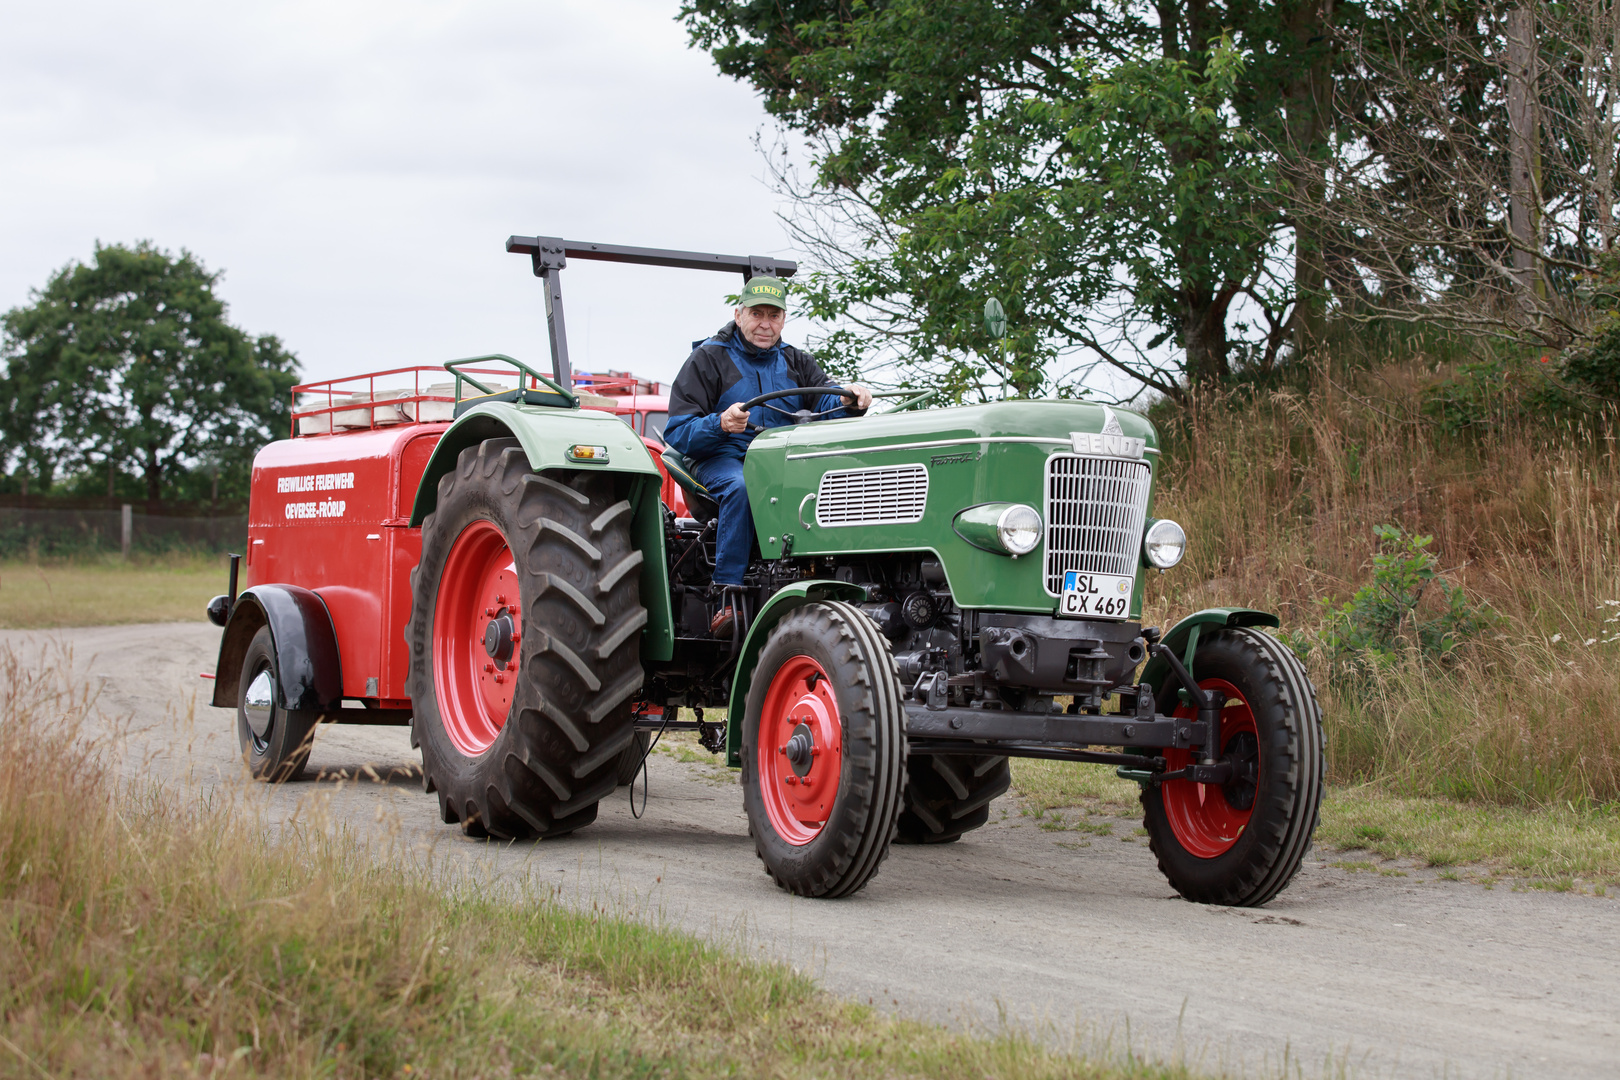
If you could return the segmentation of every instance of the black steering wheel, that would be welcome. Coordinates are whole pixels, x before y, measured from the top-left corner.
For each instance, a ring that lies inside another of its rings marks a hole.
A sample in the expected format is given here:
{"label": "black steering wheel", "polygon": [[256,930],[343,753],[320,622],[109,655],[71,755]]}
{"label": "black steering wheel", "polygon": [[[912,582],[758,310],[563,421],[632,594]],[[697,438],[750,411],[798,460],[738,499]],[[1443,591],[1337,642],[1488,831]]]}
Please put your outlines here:
{"label": "black steering wheel", "polygon": [[[852,403],[859,398],[855,392],[842,388],[824,387],[794,387],[762,394],[742,403],[740,407],[747,411],[760,406],[787,417],[794,424],[806,423],[824,418],[842,410],[846,406],[818,411],[803,409],[790,411],[769,403],[775,399],[815,393],[839,395]],[[759,432],[766,429],[750,422],[744,430]]]}

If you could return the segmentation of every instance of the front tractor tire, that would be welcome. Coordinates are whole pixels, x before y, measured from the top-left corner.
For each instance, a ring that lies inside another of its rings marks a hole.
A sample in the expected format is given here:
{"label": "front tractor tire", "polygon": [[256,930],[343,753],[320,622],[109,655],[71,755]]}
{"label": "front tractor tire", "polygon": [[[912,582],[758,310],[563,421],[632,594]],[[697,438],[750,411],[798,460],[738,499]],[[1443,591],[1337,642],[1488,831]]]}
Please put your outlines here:
{"label": "front tractor tire", "polygon": [[[1270,901],[1289,884],[1309,849],[1319,818],[1324,768],[1321,716],[1313,687],[1301,663],[1285,644],[1257,630],[1230,627],[1204,636],[1196,650],[1192,671],[1201,688],[1224,692],[1227,701],[1221,717],[1222,752],[1236,767],[1233,779],[1220,787],[1179,780],[1144,786],[1141,798],[1150,844],[1168,881],[1182,896],[1191,901],[1232,906],[1260,906]],[[1193,718],[1197,710],[1180,703],[1176,690],[1168,688],[1157,700],[1159,711]],[[1203,751],[1162,750],[1170,772],[1199,760]]]}
{"label": "front tractor tire", "polygon": [[438,487],[436,510],[424,520],[422,557],[412,576],[413,611],[406,628],[415,739],[422,750],[425,790],[438,794],[443,821],[460,824],[467,835],[514,839],[565,835],[595,820],[598,802],[618,785],[620,761],[636,739],[630,701],[644,680],[638,652],[647,614],[639,599],[641,553],[631,546],[631,503],[617,498],[610,475],[578,473],[535,474],[518,440],[502,437],[465,449]]}
{"label": "front tractor tire", "polygon": [[891,845],[903,804],[906,752],[901,689],[889,645],[866,614],[843,602],[815,602],[793,609],[772,629],[752,676],[742,728],[742,780],[751,835],[766,872],[780,887],[801,896],[835,898],[855,894],[876,874]]}

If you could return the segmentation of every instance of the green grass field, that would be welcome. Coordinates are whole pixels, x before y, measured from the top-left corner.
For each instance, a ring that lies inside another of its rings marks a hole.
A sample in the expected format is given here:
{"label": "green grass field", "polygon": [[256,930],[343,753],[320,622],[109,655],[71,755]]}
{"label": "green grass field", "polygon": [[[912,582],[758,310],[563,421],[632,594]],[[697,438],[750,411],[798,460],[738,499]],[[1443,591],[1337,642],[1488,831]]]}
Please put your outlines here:
{"label": "green grass field", "polygon": [[[1381,859],[1404,860],[1435,869],[1465,868],[1470,878],[1488,883],[1499,877],[1521,879],[1532,886],[1606,893],[1620,883],[1620,812],[1611,807],[1582,809],[1571,806],[1535,809],[1428,797],[1401,796],[1372,786],[1329,785],[1315,842],[1322,852],[1366,851]],[[1118,779],[1109,768],[1033,760],[1013,761],[1014,787],[1023,797],[1023,812],[1035,815],[1069,811],[1068,816],[1140,818],[1137,783]]]}
{"label": "green grass field", "polygon": [[214,558],[136,559],[127,565],[112,557],[91,561],[51,562],[0,561],[0,629],[44,629],[61,627],[203,620],[207,600],[227,589],[228,563],[224,555]]}

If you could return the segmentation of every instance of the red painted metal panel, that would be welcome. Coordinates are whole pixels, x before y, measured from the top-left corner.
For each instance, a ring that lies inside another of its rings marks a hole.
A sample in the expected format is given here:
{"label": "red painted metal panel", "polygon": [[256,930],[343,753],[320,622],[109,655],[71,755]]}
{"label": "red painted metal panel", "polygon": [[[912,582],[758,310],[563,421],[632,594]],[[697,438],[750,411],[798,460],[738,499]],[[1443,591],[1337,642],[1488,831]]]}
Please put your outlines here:
{"label": "red painted metal panel", "polygon": [[408,505],[432,447],[448,425],[431,422],[277,441],[260,451],[253,468],[249,523],[248,584],[283,582],[310,588],[323,598],[332,616],[342,659],[344,697],[404,698],[403,624],[409,612],[409,573],[420,554],[420,532],[406,528]]}
{"label": "red painted metal panel", "polygon": [[662,501],[679,517],[688,516],[684,493],[671,476],[664,464],[661,457],[664,447],[658,441],[644,437],[643,439],[661,476],[660,495]]}
{"label": "red painted metal panel", "polygon": [[[309,434],[269,444],[256,456],[252,475],[246,584],[287,583],[311,589],[323,598],[332,616],[341,654],[344,697],[374,699],[381,707],[409,707],[404,685],[410,660],[402,634],[411,610],[410,576],[421,556],[421,534],[407,525],[418,486],[432,451],[449,424],[408,422],[325,434]],[[663,446],[651,439],[645,440],[662,474],[661,498],[679,514],[686,514],[683,496],[658,459]],[[664,401],[633,394],[622,412],[641,412],[635,407]]]}
{"label": "red painted metal panel", "polygon": [[420,481],[443,430],[436,425],[423,425],[437,430],[424,430],[403,445],[399,460],[395,501],[396,519],[384,529],[388,540],[387,605],[383,638],[383,674],[379,691],[383,698],[398,700],[381,702],[384,707],[410,707],[405,687],[410,658],[403,634],[412,608],[410,576],[421,556],[421,531],[407,526]]}

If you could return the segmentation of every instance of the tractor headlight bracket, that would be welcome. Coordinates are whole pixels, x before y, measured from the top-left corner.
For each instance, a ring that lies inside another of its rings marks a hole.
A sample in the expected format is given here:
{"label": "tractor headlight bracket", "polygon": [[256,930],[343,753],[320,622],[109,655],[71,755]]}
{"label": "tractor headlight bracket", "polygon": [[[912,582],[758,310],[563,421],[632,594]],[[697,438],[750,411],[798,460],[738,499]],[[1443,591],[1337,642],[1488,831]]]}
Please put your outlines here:
{"label": "tractor headlight bracket", "polygon": [[966,542],[979,549],[1016,558],[1034,551],[1039,546],[1044,529],[1044,523],[1039,512],[1032,507],[1021,503],[994,502],[975,505],[958,512],[952,523],[953,530]]}

